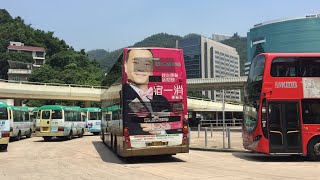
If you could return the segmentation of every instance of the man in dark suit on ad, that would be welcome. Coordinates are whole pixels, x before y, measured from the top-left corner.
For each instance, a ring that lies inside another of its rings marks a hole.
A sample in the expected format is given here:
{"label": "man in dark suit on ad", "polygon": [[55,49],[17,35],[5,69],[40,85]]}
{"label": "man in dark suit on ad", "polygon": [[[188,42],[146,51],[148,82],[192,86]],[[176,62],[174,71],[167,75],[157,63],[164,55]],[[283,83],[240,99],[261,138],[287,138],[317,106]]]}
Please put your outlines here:
{"label": "man in dark suit on ad", "polygon": [[161,112],[165,112],[169,113],[171,111],[171,107],[168,101],[165,97],[160,95],[156,95],[153,91],[153,87],[148,88],[149,78],[153,72],[153,55],[151,51],[147,49],[130,49],[127,53],[125,65],[125,71],[127,75],[127,80],[123,87],[124,115],[126,125],[129,129],[131,135],[157,134],[164,133],[158,130],[154,130],[152,127],[152,123],[145,123],[145,119],[151,119],[155,113]]}

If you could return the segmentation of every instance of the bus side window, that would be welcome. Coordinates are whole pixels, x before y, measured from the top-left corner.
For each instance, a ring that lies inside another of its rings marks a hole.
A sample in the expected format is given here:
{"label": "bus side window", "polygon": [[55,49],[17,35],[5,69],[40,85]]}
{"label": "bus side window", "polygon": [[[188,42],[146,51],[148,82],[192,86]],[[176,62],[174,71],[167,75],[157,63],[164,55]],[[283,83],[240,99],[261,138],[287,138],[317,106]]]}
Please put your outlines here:
{"label": "bus side window", "polygon": [[81,118],[81,112],[77,112],[77,121],[81,122],[82,121]]}
{"label": "bus side window", "polygon": [[29,112],[25,112],[24,115],[25,113],[25,122],[29,122],[30,118],[29,117]]}
{"label": "bus side window", "polygon": [[111,115],[107,113],[106,114],[106,119],[105,117],[106,121],[110,121],[111,119]]}
{"label": "bus side window", "polygon": [[70,121],[70,112],[69,111],[65,111],[65,121]]}
{"label": "bus side window", "polygon": [[119,120],[119,115],[118,111],[112,111],[112,120]]}

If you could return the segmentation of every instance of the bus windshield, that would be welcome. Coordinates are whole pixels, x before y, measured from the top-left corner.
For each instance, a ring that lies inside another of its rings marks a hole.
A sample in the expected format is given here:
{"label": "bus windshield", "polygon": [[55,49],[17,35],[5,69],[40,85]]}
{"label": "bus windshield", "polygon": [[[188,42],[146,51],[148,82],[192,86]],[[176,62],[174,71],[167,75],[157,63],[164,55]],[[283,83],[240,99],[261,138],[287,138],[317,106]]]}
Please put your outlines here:
{"label": "bus windshield", "polygon": [[100,112],[90,112],[90,120],[101,120],[101,117]]}
{"label": "bus windshield", "polygon": [[259,104],[260,100],[260,96],[262,88],[262,84],[264,71],[265,62],[265,58],[262,54],[254,58],[251,65],[249,74],[247,84],[245,88],[246,89],[244,103],[244,117],[243,121],[244,129],[246,133],[251,134],[255,129],[257,124],[258,114]]}
{"label": "bus windshield", "polygon": [[8,115],[7,108],[5,107],[0,107],[0,119],[3,120],[5,119],[6,121],[8,119]]}
{"label": "bus windshield", "polygon": [[62,119],[62,111],[60,110],[56,110],[52,111],[52,119]]}
{"label": "bus windshield", "polygon": [[260,55],[253,59],[253,60],[251,65],[246,88],[247,93],[245,94],[248,98],[248,100],[252,103],[255,101],[259,100],[260,95],[262,87],[262,83],[263,79],[265,62],[265,57],[262,55]]}

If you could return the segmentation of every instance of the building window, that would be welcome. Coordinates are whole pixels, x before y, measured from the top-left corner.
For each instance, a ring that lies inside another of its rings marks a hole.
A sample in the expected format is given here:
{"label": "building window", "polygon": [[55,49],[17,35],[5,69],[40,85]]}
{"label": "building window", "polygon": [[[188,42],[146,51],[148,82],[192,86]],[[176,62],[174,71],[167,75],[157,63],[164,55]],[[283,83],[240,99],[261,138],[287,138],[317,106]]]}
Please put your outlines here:
{"label": "building window", "polygon": [[205,68],[204,66],[205,70],[204,68],[205,78],[208,78],[208,63],[207,48],[207,42],[205,42],[204,45],[204,62]]}
{"label": "building window", "polygon": [[213,47],[211,47],[210,50],[210,67],[211,77],[214,77],[214,61],[213,56],[214,58],[213,53]]}

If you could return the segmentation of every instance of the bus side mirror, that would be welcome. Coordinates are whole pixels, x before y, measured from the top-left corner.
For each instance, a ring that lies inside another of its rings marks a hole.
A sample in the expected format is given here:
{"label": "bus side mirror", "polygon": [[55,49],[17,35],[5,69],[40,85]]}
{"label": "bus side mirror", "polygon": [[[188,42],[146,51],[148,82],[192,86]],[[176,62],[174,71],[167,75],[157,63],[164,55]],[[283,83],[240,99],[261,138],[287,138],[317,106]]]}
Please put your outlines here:
{"label": "bus side mirror", "polygon": [[259,108],[256,106],[258,106],[256,101],[254,101],[252,105],[253,105],[254,108]]}

